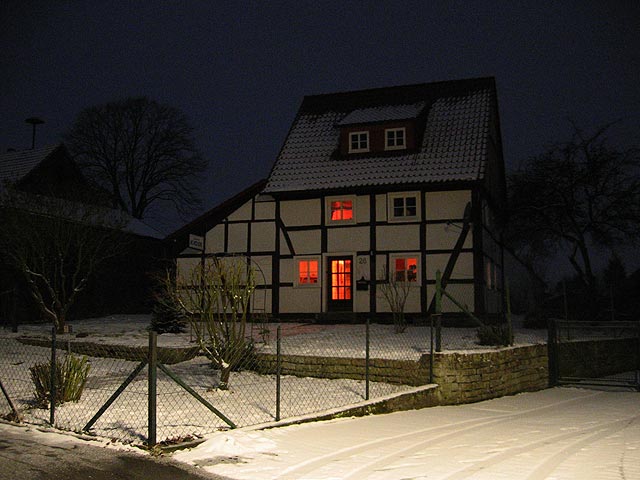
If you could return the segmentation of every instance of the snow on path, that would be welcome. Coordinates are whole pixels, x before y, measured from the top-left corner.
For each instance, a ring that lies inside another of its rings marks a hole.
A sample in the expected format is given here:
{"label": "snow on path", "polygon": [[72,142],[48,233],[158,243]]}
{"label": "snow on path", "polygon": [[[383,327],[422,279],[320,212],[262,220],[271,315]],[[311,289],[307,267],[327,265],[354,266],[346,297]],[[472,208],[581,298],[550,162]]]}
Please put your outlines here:
{"label": "snow on path", "polygon": [[345,419],[259,431],[242,430],[217,434],[195,449],[175,454],[176,459],[201,466],[208,471],[237,479],[298,479],[302,480],[361,479],[381,480],[390,479],[530,479],[640,479],[640,397],[638,393],[558,388],[501,398],[470,405],[434,408],[353,419]]}

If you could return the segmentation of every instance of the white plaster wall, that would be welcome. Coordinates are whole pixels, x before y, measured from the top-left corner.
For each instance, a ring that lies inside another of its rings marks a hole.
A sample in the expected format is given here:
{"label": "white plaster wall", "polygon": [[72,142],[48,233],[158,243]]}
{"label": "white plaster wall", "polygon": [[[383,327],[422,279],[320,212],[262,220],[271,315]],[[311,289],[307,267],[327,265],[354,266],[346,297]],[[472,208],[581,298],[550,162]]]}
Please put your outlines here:
{"label": "white plaster wall", "polygon": [[386,280],[387,276],[387,259],[386,255],[376,255],[376,276],[377,280]]}
{"label": "white plaster wall", "polygon": [[280,311],[283,313],[317,313],[321,311],[321,288],[305,288],[283,287],[280,292]]}
{"label": "white plaster wall", "polygon": [[387,221],[387,196],[384,194],[377,194],[376,197],[376,221]]}
{"label": "white plaster wall", "polygon": [[205,248],[207,253],[218,253],[224,251],[224,224],[219,224],[212,229],[207,232],[206,237],[206,243]]}
{"label": "white plaster wall", "polygon": [[[411,286],[405,307],[405,313],[418,313],[421,311],[420,292],[421,291],[419,286]],[[376,306],[377,312],[382,313],[391,313],[391,310],[381,291],[381,285],[377,285]]]}
{"label": "white plaster wall", "polygon": [[280,237],[280,254],[283,255],[288,255],[292,254],[286,241],[286,239],[282,231],[279,235]]}
{"label": "white plaster wall", "polygon": [[294,259],[280,259],[280,283],[288,283],[295,282],[295,278]]}
{"label": "white plaster wall", "polygon": [[250,200],[244,204],[237,209],[233,212],[227,217],[231,221],[247,221],[251,220],[252,201]]}
{"label": "white plaster wall", "polygon": [[317,225],[321,225],[321,199],[309,199],[307,200],[296,200],[282,201],[280,204],[280,215],[285,226],[294,226]]}
{"label": "white plaster wall", "polygon": [[267,202],[256,202],[255,207],[255,220],[266,220],[275,219],[275,201],[271,201]]}
{"label": "white plaster wall", "polygon": [[394,224],[390,225],[377,226],[376,235],[376,244],[378,250],[402,251],[413,250],[419,250],[420,246],[419,235],[419,225]]}
{"label": "white plaster wall", "polygon": [[[451,278],[456,279],[473,279],[473,254],[469,252],[462,252],[459,256],[454,267]],[[443,273],[449,260],[451,254],[428,254],[426,258],[426,272],[428,280],[435,280],[437,270]]]}
{"label": "white plaster wall", "polygon": [[362,227],[339,227],[327,229],[327,252],[333,252],[367,250],[370,248],[369,241],[369,226],[364,226]]}
{"label": "white plaster wall", "polygon": [[200,268],[201,258],[196,258],[191,257],[189,258],[177,258],[177,278],[179,282],[183,282],[188,281],[194,268]]}
{"label": "white plaster wall", "polygon": [[247,246],[248,223],[239,223],[237,224],[229,224],[228,227],[229,231],[228,242],[228,253],[235,253],[246,252]]}
{"label": "white plaster wall", "polygon": [[356,223],[369,223],[370,217],[370,209],[369,196],[356,196]]}
{"label": "white plaster wall", "polygon": [[292,242],[296,255],[314,254],[319,255],[321,252],[321,235],[320,230],[310,230],[308,231],[292,231],[288,232],[290,238]]}
{"label": "white plaster wall", "polygon": [[[474,285],[470,284],[448,284],[445,290],[449,293],[460,303],[467,306],[469,311],[473,312],[474,308]],[[445,313],[458,312],[462,311],[445,296],[442,297],[442,311]],[[427,285],[427,294],[428,304],[429,306],[435,294],[435,285]]]}
{"label": "white plaster wall", "polygon": [[259,252],[274,251],[275,249],[275,232],[276,230],[274,222],[253,222],[251,225],[251,251],[254,252],[261,251]]}
{"label": "white plaster wall", "polygon": [[471,192],[467,190],[457,191],[427,192],[425,200],[426,202],[426,219],[429,220],[455,219],[459,219],[463,218],[466,204],[471,201]]}
{"label": "white plaster wall", "polygon": [[251,312],[258,314],[262,313],[266,313],[268,314],[272,312],[272,293],[271,289],[255,289],[252,298],[251,308]]}
{"label": "white plaster wall", "polygon": [[[447,249],[453,249],[460,235],[462,224],[457,223],[453,225],[441,224],[429,224],[425,226],[426,230],[426,246],[427,250]],[[471,228],[470,228],[463,246],[465,248],[472,248],[473,244]]]}
{"label": "white plaster wall", "polygon": [[272,256],[253,256],[251,258],[253,267],[255,271],[256,284],[264,284],[268,285],[272,283]]}

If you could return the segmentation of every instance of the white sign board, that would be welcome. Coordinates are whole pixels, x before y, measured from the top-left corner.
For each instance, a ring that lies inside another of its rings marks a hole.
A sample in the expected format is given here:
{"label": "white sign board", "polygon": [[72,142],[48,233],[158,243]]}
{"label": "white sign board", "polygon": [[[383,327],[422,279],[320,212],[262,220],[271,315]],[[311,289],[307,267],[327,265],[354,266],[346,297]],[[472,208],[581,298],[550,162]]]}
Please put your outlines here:
{"label": "white sign board", "polygon": [[202,251],[204,250],[204,237],[192,234],[190,234],[189,237],[189,247],[197,250]]}

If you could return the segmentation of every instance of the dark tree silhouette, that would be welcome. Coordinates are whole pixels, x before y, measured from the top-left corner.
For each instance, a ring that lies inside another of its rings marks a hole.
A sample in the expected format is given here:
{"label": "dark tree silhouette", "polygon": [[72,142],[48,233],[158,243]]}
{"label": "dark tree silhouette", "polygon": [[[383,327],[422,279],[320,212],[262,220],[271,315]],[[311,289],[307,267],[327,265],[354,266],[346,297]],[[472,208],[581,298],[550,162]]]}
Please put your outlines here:
{"label": "dark tree silhouette", "polygon": [[121,230],[127,223],[122,212],[49,197],[27,194],[7,188],[0,195],[0,264],[4,264],[18,278],[22,278],[39,312],[61,332],[64,328],[69,312],[93,278],[99,274],[99,267],[106,261],[121,253],[127,241]]}
{"label": "dark tree silhouette", "polygon": [[87,108],[80,112],[73,126],[65,136],[65,141],[71,153],[87,174],[110,193],[114,208],[122,209],[136,218],[143,218],[153,204],[169,202],[184,217],[200,205],[194,181],[207,165],[193,144],[193,131],[186,118],[179,110],[156,102],[145,97],[127,99]]}
{"label": "dark tree silhouette", "polygon": [[559,252],[567,252],[568,260],[587,290],[591,302],[597,299],[596,281],[593,269],[592,256],[594,247],[611,247],[637,242],[640,235],[640,157],[636,148],[622,150],[610,145],[606,136],[610,123],[589,136],[575,126],[572,138],[567,142],[554,145],[539,156],[531,158],[524,167],[509,177],[509,201],[510,217],[508,233],[511,242],[521,253],[531,258],[548,257]]}

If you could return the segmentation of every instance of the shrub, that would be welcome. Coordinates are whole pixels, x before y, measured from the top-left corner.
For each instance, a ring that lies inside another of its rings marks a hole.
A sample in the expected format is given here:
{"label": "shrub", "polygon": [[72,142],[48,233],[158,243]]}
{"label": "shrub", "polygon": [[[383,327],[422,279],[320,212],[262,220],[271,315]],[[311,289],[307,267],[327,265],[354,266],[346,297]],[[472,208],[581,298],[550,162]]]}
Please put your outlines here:
{"label": "shrub", "polygon": [[[80,400],[90,368],[86,357],[78,357],[70,354],[65,357],[64,361],[56,360],[55,381],[56,389],[55,404],[59,405],[66,402],[76,402]],[[51,362],[47,362],[36,364],[30,368],[30,375],[35,387],[35,395],[37,403],[45,406],[49,404],[51,393]]]}
{"label": "shrub", "polygon": [[507,324],[502,324],[498,325],[486,325],[477,329],[478,342],[480,345],[499,346],[509,346],[512,342],[510,329]]}

